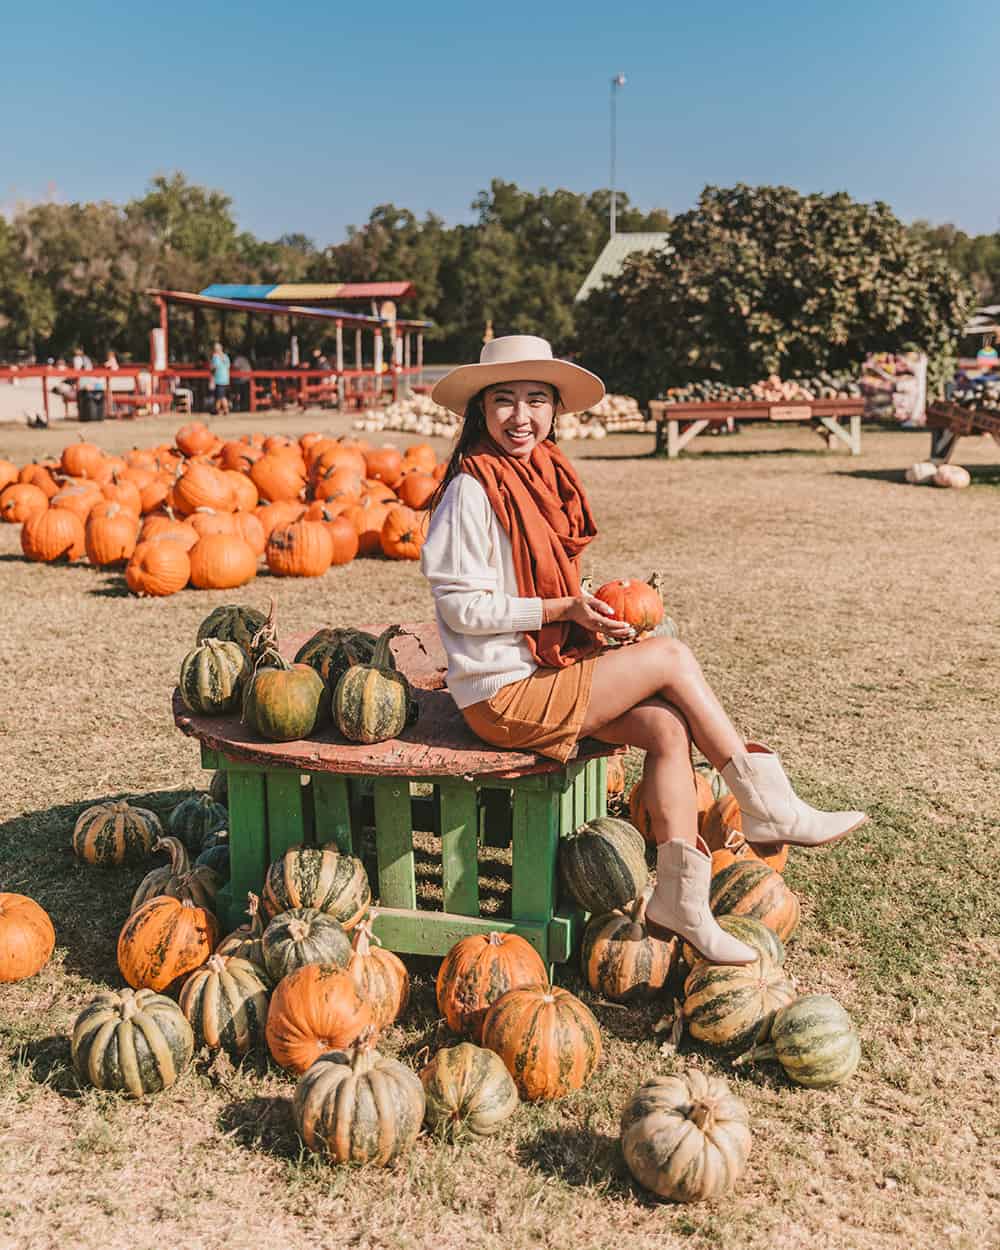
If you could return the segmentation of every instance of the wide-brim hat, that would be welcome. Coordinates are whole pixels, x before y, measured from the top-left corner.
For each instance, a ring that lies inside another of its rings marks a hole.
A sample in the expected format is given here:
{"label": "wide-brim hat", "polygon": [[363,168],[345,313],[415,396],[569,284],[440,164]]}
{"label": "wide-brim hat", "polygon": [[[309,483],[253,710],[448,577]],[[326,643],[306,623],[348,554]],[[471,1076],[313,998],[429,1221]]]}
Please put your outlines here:
{"label": "wide-brim hat", "polygon": [[559,411],[566,413],[582,412],[596,405],[604,396],[605,388],[601,379],[589,371],[568,361],[553,357],[551,346],[544,338],[528,335],[510,335],[496,338],[484,345],[478,364],[461,366],[451,371],[434,386],[431,397],[436,403],[463,417],[469,400],[485,387],[503,382],[538,381],[550,384],[557,388],[560,398]]}

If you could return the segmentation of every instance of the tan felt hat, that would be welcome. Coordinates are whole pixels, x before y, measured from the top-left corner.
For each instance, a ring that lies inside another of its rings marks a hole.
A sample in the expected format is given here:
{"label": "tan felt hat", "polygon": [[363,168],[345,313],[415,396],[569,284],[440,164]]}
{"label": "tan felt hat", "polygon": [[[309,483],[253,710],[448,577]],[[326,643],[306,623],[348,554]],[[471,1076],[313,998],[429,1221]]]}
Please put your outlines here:
{"label": "tan felt hat", "polygon": [[431,397],[436,403],[463,417],[469,400],[483,388],[503,382],[534,381],[549,383],[558,389],[561,401],[559,411],[569,413],[582,412],[596,405],[605,394],[604,384],[596,375],[568,361],[554,358],[549,341],[529,334],[497,337],[483,346],[479,364],[461,366],[451,371],[434,386]]}

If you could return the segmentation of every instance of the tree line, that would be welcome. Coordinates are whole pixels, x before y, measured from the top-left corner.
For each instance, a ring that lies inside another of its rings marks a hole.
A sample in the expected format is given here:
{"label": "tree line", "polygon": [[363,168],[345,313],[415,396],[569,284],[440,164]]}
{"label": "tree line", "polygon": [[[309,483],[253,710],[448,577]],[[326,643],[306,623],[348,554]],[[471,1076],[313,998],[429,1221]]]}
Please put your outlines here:
{"label": "tree line", "polygon": [[[695,207],[671,219],[663,208],[643,212],[618,192],[618,228],[622,231],[670,231],[670,250],[631,258],[622,277],[577,306],[573,297],[607,239],[609,192],[530,191],[498,179],[474,198],[472,222],[451,226],[433,212],[420,217],[391,203],[378,206],[340,242],[322,246],[300,233],[266,241],[238,228],[229,197],[175,175],[155,177],[143,196],[127,203],[35,204],[0,220],[0,356],[61,357],[80,345],[95,359],[110,351],[145,360],[154,313],[145,292],[150,286],[196,291],[211,283],[321,282],[412,279],[418,294],[404,312],[436,323],[427,340],[426,360],[450,361],[475,358],[488,320],[496,333],[539,333],[607,376],[613,387],[646,399],[666,387],[709,375],[737,383],[775,370],[787,374],[855,366],[866,351],[921,345],[939,364],[953,357],[961,325],[972,302],[1000,301],[1000,234],[971,237],[951,226],[903,225],[886,204],[860,204],[845,194],[807,196],[785,187],[706,188]],[[194,360],[204,355],[219,324],[208,315],[199,330],[189,310],[171,311],[171,355]],[[282,358],[288,328],[256,317],[252,333],[256,357]],[[297,325],[302,347],[329,346],[329,330],[320,322]],[[245,343],[247,319],[229,314],[227,342],[235,350]]]}

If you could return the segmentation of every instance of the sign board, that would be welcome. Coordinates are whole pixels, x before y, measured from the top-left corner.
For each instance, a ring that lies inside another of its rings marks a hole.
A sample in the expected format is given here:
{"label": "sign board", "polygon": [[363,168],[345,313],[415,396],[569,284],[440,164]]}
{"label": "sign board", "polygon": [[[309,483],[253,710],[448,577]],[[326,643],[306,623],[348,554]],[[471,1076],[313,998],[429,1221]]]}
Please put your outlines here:
{"label": "sign board", "polygon": [[807,420],[812,417],[812,408],[809,404],[802,405],[782,406],[772,406],[769,411],[769,419],[776,421],[798,421]]}

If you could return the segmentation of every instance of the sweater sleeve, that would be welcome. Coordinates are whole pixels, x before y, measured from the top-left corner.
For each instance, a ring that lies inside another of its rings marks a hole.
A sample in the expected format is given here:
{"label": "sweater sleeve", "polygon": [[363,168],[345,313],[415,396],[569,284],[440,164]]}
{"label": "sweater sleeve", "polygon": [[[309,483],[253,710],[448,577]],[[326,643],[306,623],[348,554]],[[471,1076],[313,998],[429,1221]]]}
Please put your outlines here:
{"label": "sweater sleeve", "polygon": [[433,517],[421,555],[421,566],[444,624],[455,633],[475,635],[539,630],[542,624],[542,599],[513,596],[501,591],[500,554],[494,550],[490,530],[490,503],[481,486],[465,473],[453,480]]}

